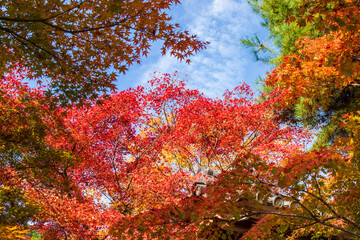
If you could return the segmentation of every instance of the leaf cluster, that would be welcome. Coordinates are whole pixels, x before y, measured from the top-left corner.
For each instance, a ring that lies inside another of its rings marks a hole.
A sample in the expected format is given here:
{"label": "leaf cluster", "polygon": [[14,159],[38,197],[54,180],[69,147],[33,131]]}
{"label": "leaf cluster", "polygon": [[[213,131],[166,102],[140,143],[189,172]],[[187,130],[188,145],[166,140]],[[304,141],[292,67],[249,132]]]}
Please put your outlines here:
{"label": "leaf cluster", "polygon": [[171,17],[166,13],[171,6],[180,2],[176,0],[148,1],[104,1],[82,0],[61,1],[57,0],[45,1],[36,1],[13,0],[1,2],[0,15],[0,34],[1,48],[0,69],[3,75],[19,63],[29,70],[27,77],[41,82],[49,80],[49,94],[57,96],[64,103],[96,98],[100,94],[115,89],[115,82],[119,73],[125,73],[130,65],[141,62],[141,58],[147,55],[152,43],[158,40],[162,41],[162,54],[168,53],[178,59],[190,62],[189,57],[206,46],[206,43],[200,41],[186,31],[182,31],[178,25],[171,22]]}

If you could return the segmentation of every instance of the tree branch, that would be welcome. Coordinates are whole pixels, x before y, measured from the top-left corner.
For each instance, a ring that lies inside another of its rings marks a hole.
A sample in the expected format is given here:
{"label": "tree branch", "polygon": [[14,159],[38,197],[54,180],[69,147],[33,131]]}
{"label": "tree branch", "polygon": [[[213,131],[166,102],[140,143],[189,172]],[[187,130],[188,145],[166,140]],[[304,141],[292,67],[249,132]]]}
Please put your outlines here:
{"label": "tree branch", "polygon": [[[306,190],[298,189],[290,187],[288,188],[291,190],[292,190],[305,193],[313,197],[318,200],[328,208],[337,218],[341,219],[350,224],[354,226],[358,229],[360,230],[360,225],[344,216],[341,215],[336,212],[325,200]],[[304,205],[299,202],[298,202],[305,210],[309,212],[314,219],[319,219],[309,211]],[[279,187],[278,185],[266,183],[259,180],[259,183],[274,187]]]}

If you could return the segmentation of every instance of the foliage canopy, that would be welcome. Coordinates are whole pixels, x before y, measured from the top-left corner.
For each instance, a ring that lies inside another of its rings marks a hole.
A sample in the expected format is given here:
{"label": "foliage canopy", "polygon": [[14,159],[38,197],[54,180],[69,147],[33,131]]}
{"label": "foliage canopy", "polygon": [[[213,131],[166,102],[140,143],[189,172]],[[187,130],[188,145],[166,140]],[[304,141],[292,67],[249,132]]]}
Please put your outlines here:
{"label": "foliage canopy", "polygon": [[[281,36],[276,39],[292,49],[284,48],[278,66],[264,81],[273,91],[266,92],[262,101],[256,101],[250,89],[245,84],[225,93],[222,99],[208,98],[198,91],[189,89],[184,82],[175,80],[178,76],[168,74],[150,79],[148,88],[140,87],[112,93],[108,98],[102,96],[84,100],[86,104],[62,106],[49,100],[42,88],[30,88],[24,82],[26,76],[42,76],[43,66],[31,71],[25,70],[34,59],[8,36],[6,43],[13,45],[2,48],[12,61],[2,64],[6,70],[0,80],[0,202],[0,230],[13,238],[25,237],[28,228],[45,239],[214,239],[234,237],[237,224],[251,220],[254,225],[245,233],[241,235],[242,239],[315,238],[339,236],[351,239],[360,238],[359,168],[360,118],[358,95],[359,91],[359,8],[355,0],[326,0],[299,2],[265,0],[258,7],[269,20],[268,26]],[[81,38],[56,28],[60,26],[69,28],[73,32],[90,27],[80,21],[75,27],[64,17],[70,14],[94,16],[106,8],[110,14],[119,13],[109,17],[119,22],[127,14],[137,19],[128,30],[131,52],[123,49],[119,65],[128,60],[137,61],[147,48],[152,35],[163,34],[160,38],[187,39],[182,49],[176,41],[167,46],[178,57],[186,57],[204,46],[186,33],[177,32],[165,23],[171,19],[159,13],[170,5],[171,1],[154,1],[102,2],[89,6],[90,1],[77,2],[65,1],[53,10],[61,15],[41,21],[45,16],[3,16],[3,33],[9,28],[26,29],[27,20],[34,21],[28,27],[35,33],[41,25],[65,37],[74,37],[81,42],[89,34],[94,36],[98,29],[81,32]],[[300,120],[310,126],[324,126],[332,129],[325,141],[312,150],[305,149],[311,136],[306,129],[293,123]],[[58,79],[51,86],[65,93],[74,86],[74,93],[83,93],[73,78]],[[279,19],[287,19],[286,23],[299,27],[291,37],[298,38],[294,46],[284,37],[289,29],[275,29]],[[212,167],[218,176],[208,184],[201,183],[203,176],[193,175],[201,167]],[[123,25],[95,25],[106,23],[106,15],[99,19],[88,19],[92,28],[100,26],[105,35]],[[111,55],[101,54],[83,61],[105,61]],[[33,3],[22,2],[32,15],[36,13]],[[153,24],[141,23],[141,18],[154,15]],[[62,66],[53,66],[48,73],[63,76],[58,71]],[[9,13],[15,13],[14,4],[19,2],[6,2]],[[197,194],[195,184],[205,184],[204,191]],[[274,207],[276,200],[287,202],[287,207]],[[40,2],[46,6],[54,1]],[[100,81],[98,87],[108,87]],[[137,37],[144,39],[136,44]],[[309,30],[314,28],[318,36]],[[35,37],[30,33],[27,38]]]}
{"label": "foliage canopy", "polygon": [[176,0],[157,0],[145,1],[141,0],[123,1],[111,1],[75,0],[67,1],[53,0],[47,1],[7,0],[1,2],[0,15],[0,40],[2,44],[0,48],[0,68],[2,72],[7,72],[19,63],[29,70],[27,77],[44,82],[44,77],[48,78],[50,83],[49,87],[54,94],[60,94],[61,101],[74,101],[96,98],[99,93],[115,89],[115,81],[119,73],[125,73],[129,66],[135,63],[140,63],[142,57],[147,55],[152,43],[158,40],[162,41],[162,54],[168,53],[180,60],[184,59],[189,63],[189,57],[206,46],[206,43],[199,41],[196,37],[181,29],[179,25],[172,23],[171,18],[167,13],[171,6],[180,2]]}

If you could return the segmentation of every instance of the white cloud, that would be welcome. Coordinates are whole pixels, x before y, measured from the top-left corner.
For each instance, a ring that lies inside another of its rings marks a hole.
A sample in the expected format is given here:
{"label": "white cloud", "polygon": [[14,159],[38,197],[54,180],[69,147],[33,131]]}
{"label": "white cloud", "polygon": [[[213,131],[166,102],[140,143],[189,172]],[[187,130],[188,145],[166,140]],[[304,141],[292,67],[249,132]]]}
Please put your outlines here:
{"label": "white cloud", "polygon": [[242,2],[231,0],[214,0],[211,5],[211,9],[210,13],[213,15],[221,16],[221,18],[230,18],[233,13],[237,14],[241,13],[246,6],[247,5],[246,1],[240,1]]}
{"label": "white cloud", "polygon": [[173,58],[168,55],[162,56],[157,56],[149,58],[150,62],[145,60],[141,68],[142,72],[139,83],[143,84],[148,80],[150,75],[155,71],[172,73],[176,70],[180,71],[183,75],[188,74],[189,84],[191,88],[197,88],[208,96],[213,97],[220,97],[225,90],[234,88],[241,81],[246,80],[249,73],[248,65],[251,60],[247,51],[239,43],[242,36],[254,34],[260,27],[259,18],[252,11],[250,6],[244,0],[214,0],[209,4],[209,0],[184,0],[181,7],[178,6],[175,10],[174,21],[179,22],[181,26],[192,34],[196,34],[201,40],[205,40],[211,42],[207,49],[199,53],[191,58],[192,63],[188,65]]}

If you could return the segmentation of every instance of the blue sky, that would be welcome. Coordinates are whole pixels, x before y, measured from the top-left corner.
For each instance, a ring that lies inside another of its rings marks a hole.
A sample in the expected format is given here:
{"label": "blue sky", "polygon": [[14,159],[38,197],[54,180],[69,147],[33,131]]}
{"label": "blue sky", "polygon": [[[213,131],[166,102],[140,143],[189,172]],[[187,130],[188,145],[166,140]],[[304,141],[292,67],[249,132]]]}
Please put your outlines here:
{"label": "blue sky", "polygon": [[190,87],[198,89],[210,97],[221,97],[226,89],[232,89],[241,82],[245,82],[250,85],[254,90],[256,87],[255,82],[259,75],[263,75],[272,68],[266,65],[255,62],[249,50],[239,44],[241,38],[247,36],[258,34],[262,40],[268,40],[268,33],[261,25],[261,18],[253,12],[251,8],[245,0],[182,0],[180,5],[174,6],[169,13],[173,18],[174,22],[179,23],[184,30],[188,30],[191,34],[195,34],[202,40],[211,42],[207,49],[202,51],[191,58],[191,65],[179,61],[169,55],[161,56],[160,51],[160,43],[156,43],[153,47],[148,57],[143,59],[141,65],[132,65],[126,75],[120,75],[117,85],[119,91],[121,90],[139,85],[145,85],[155,71],[163,73],[172,73],[180,70],[182,78],[186,78]]}

